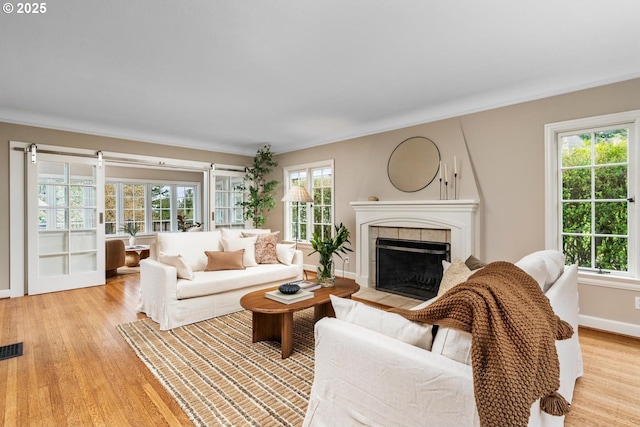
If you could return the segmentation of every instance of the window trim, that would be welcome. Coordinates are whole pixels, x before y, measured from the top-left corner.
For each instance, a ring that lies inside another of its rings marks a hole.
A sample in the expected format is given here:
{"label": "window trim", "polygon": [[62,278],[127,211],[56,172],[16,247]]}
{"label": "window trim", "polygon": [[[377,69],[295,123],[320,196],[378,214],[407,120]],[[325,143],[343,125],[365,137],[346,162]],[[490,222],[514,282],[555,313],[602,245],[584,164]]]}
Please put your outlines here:
{"label": "window trim", "polygon": [[[330,166],[332,175],[331,184],[332,203],[331,204],[331,215],[332,221],[335,225],[335,162],[333,158],[327,160],[314,162],[283,167],[283,172],[284,194],[288,193],[289,187],[289,177],[290,173],[302,170],[306,170],[307,174],[307,190],[313,197],[312,188],[312,170]],[[297,244],[310,244],[309,239],[313,231],[313,202],[306,203],[307,215],[307,238],[298,240]],[[290,223],[291,219],[289,206],[285,202],[283,228],[285,230],[283,240],[294,242],[295,241],[290,234]],[[332,223],[331,231],[332,235],[335,231]]]}
{"label": "window trim", "polygon": [[[579,132],[586,129],[610,126],[628,126],[630,130],[628,145],[629,149],[629,195],[637,200],[630,205],[628,231],[629,240],[628,259],[628,271],[604,275],[589,271],[579,270],[579,275],[591,284],[619,288],[627,283],[635,285],[640,284],[640,272],[637,260],[640,247],[640,240],[637,224],[639,216],[638,207],[640,196],[640,109],[626,112],[609,114],[547,124],[544,129],[545,137],[545,249],[561,250],[560,234],[559,230],[561,210],[560,202],[559,175],[561,160],[557,143],[559,134],[570,132]],[[633,286],[629,289],[638,289]]]}

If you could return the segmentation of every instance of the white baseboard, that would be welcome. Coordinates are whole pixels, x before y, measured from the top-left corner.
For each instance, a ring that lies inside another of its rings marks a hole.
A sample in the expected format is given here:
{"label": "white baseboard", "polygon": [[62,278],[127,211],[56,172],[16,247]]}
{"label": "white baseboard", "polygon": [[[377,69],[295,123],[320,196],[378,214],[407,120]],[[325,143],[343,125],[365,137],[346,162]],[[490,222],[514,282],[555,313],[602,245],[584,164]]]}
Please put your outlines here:
{"label": "white baseboard", "polygon": [[579,315],[579,325],[595,329],[597,329],[640,338],[640,325],[627,323],[590,316],[584,315]]}
{"label": "white baseboard", "polygon": [[0,299],[6,298],[10,298],[12,296],[11,294],[11,290],[9,289],[7,290],[0,290]]}

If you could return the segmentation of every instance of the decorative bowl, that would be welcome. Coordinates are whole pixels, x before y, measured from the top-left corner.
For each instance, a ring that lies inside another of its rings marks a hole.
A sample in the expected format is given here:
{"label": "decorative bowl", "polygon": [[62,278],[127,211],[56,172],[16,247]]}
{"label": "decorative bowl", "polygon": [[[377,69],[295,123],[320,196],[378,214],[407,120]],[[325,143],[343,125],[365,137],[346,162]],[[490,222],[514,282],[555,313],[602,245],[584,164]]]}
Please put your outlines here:
{"label": "decorative bowl", "polygon": [[284,285],[280,285],[278,289],[281,293],[286,294],[295,294],[300,289],[299,285],[295,284],[282,284]]}

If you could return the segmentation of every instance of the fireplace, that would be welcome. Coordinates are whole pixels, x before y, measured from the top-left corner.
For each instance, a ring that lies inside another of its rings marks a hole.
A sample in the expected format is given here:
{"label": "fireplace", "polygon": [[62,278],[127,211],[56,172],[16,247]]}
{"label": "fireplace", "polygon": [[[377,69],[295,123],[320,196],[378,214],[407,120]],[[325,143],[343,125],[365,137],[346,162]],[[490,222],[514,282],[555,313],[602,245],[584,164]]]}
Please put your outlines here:
{"label": "fireplace", "polygon": [[450,244],[446,243],[384,238],[376,238],[376,289],[418,299],[426,300],[436,296],[443,275],[442,260],[450,261]]}
{"label": "fireplace", "polygon": [[[355,280],[362,287],[375,287],[376,257],[375,238],[379,237],[450,243],[450,259],[465,259],[470,255],[481,257],[479,239],[479,230],[480,218],[478,210],[479,203],[474,200],[426,200],[424,201],[366,201],[350,202],[356,214],[355,242],[356,248],[355,254],[356,264]],[[397,229],[399,234],[384,233],[377,232],[381,227]],[[434,229],[446,234],[445,238],[433,235]],[[411,230],[407,234],[401,230]]]}

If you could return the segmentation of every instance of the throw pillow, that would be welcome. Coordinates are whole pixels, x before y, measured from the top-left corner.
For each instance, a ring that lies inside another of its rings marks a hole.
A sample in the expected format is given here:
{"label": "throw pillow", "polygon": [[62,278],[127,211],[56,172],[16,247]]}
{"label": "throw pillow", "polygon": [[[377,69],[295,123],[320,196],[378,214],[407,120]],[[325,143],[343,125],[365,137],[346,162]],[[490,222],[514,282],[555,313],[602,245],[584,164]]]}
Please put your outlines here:
{"label": "throw pillow", "polygon": [[438,292],[437,297],[439,297],[447,291],[456,285],[464,282],[474,273],[466,265],[463,261],[458,258],[456,258],[444,272],[443,277]]}
{"label": "throw pillow", "polygon": [[244,250],[243,262],[245,267],[257,266],[255,255],[255,244],[257,237],[236,238],[232,239],[226,238],[223,237],[221,240],[223,248],[225,252],[229,251],[233,251]]}
{"label": "throw pillow", "polygon": [[233,251],[205,251],[208,261],[204,271],[234,270],[241,269],[245,269],[243,262],[243,255],[245,251],[244,249]]}
{"label": "throw pillow", "polygon": [[544,291],[546,292],[564,272],[565,264],[565,255],[561,252],[554,250],[541,250],[533,254],[535,255],[539,255],[543,260],[547,269],[547,278],[545,282],[545,287]]}
{"label": "throw pillow", "polygon": [[514,264],[520,268],[533,278],[544,292],[546,277],[547,279],[547,270],[544,262],[542,258],[534,256],[526,256]]}
{"label": "throw pillow", "polygon": [[335,312],[336,318],[377,332],[390,337],[427,350],[431,349],[432,340],[431,325],[428,325],[410,321],[396,313],[390,313],[364,304],[350,299],[342,298],[330,295],[331,302]]}
{"label": "throw pillow", "polygon": [[258,264],[277,264],[278,262],[276,247],[278,238],[279,231],[267,234],[241,233],[241,237],[256,237],[255,248],[255,259]]}
{"label": "throw pillow", "polygon": [[471,270],[477,270],[487,265],[483,262],[471,254],[465,261],[465,265]]}
{"label": "throw pillow", "polygon": [[295,254],[295,244],[277,244],[276,247],[277,258],[280,263],[287,265],[291,265],[293,261]]}
{"label": "throw pillow", "polygon": [[194,276],[193,272],[191,268],[180,254],[174,255],[168,255],[160,251],[159,255],[158,260],[162,263],[173,266],[177,269],[177,277],[182,279],[193,280]]}

